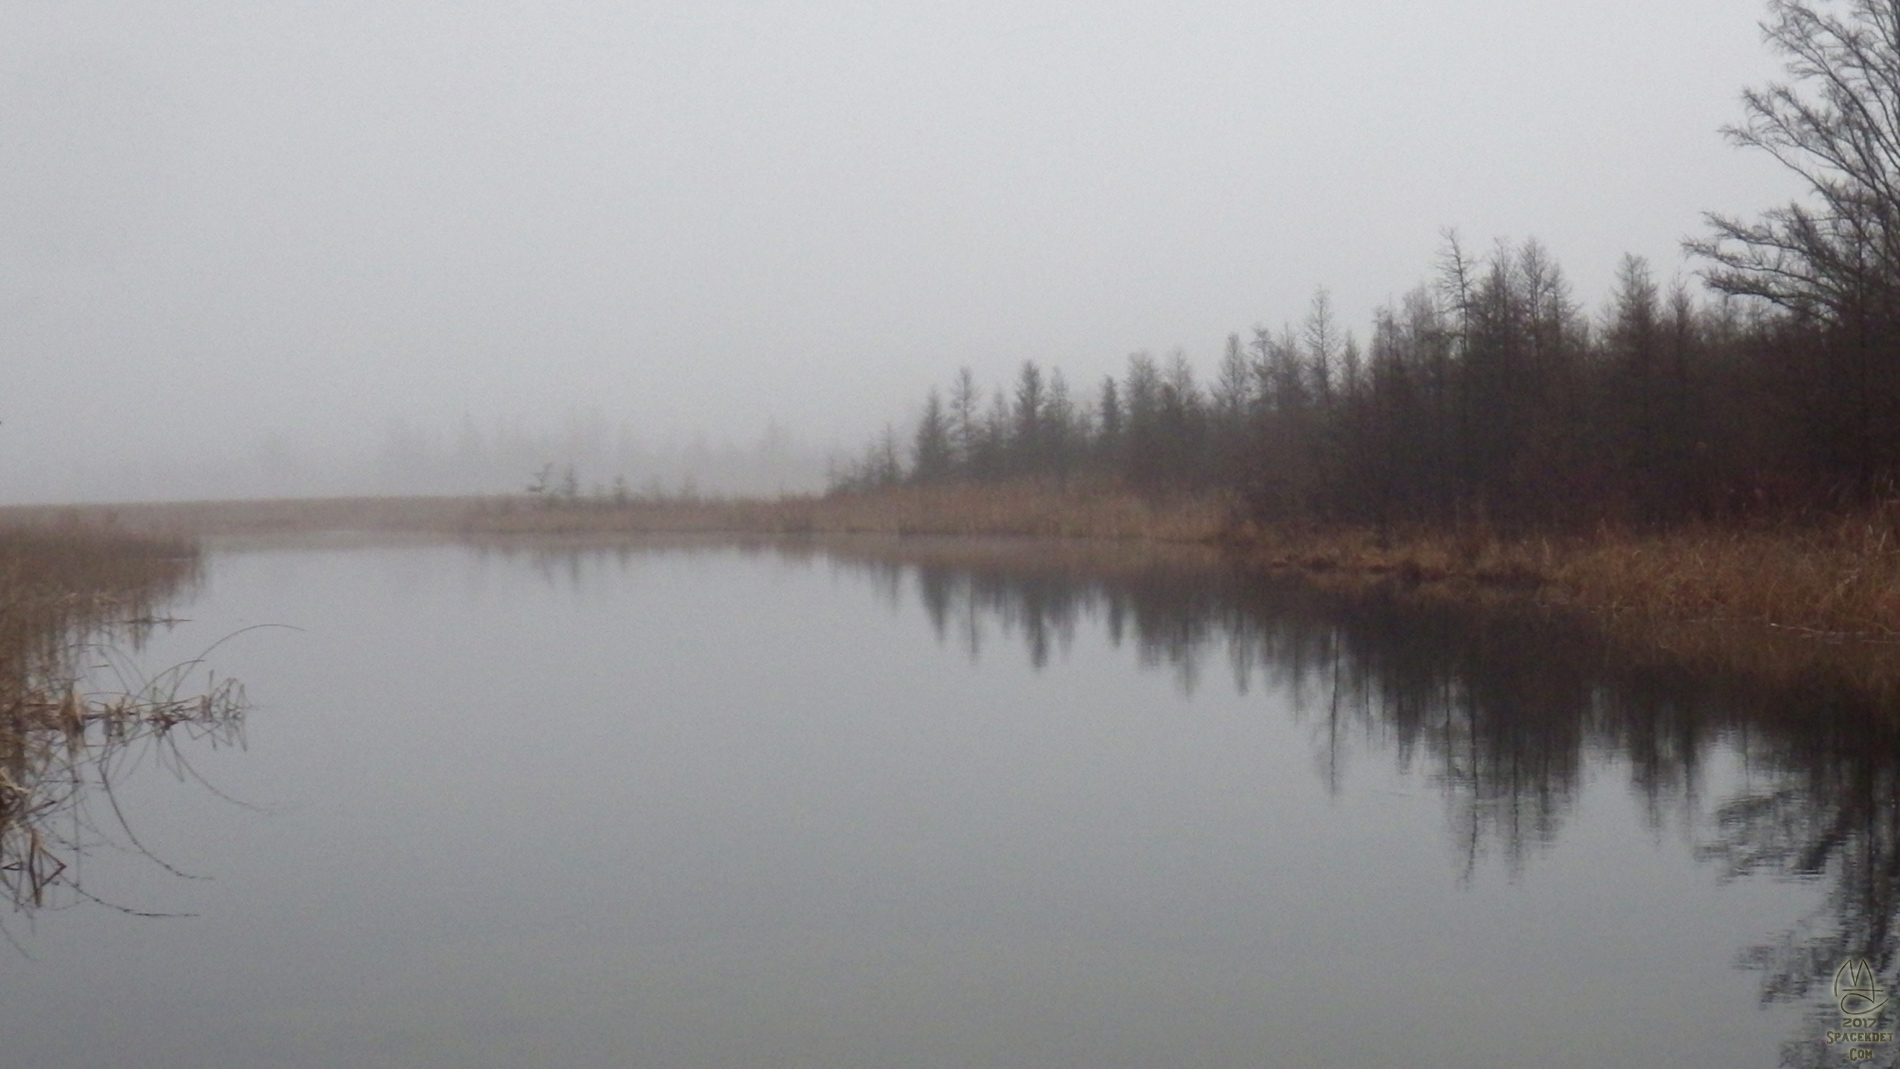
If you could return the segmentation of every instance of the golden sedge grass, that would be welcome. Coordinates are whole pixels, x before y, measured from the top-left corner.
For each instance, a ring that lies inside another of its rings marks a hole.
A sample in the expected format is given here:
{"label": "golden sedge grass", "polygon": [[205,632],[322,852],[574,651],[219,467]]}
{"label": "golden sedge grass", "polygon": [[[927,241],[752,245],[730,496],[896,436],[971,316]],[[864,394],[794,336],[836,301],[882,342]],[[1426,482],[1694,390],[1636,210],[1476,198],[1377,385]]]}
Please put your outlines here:
{"label": "golden sedge grass", "polygon": [[202,692],[191,689],[195,665],[184,665],[112,694],[83,690],[81,668],[104,644],[139,640],[152,625],[154,608],[199,575],[199,555],[189,544],[173,540],[127,537],[71,525],[60,529],[0,530],[0,890],[16,908],[40,908],[61,892],[93,900],[78,881],[74,861],[96,842],[121,839],[140,845],[112,794],[113,776],[127,757],[157,748],[159,760],[182,772],[186,767],[175,747],[180,734],[236,740],[244,707],[243,690],[232,681],[209,680]]}

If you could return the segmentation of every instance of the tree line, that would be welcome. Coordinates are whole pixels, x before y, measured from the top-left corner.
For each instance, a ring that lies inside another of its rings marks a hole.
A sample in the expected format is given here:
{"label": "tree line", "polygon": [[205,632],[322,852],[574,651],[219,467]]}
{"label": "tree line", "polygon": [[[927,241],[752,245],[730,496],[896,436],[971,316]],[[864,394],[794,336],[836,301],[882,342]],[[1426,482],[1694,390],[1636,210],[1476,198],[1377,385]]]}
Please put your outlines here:
{"label": "tree line", "polygon": [[1115,482],[1140,491],[1227,490],[1256,518],[1380,524],[1477,522],[1533,527],[1614,521],[1658,523],[1839,507],[1889,493],[1900,470],[1900,0],[1771,0],[1764,36],[1786,59],[1790,80],[1744,94],[1745,121],[1724,131],[1735,144],[1768,151],[1807,181],[1808,197],[1750,221],[1710,214],[1708,237],[1685,243],[1702,265],[1700,288],[1660,284],[1644,259],[1625,257],[1605,308],[1591,315],[1574,299],[1559,263],[1536,241],[1477,254],[1449,234],[1429,281],[1375,316],[1364,341],[1339,325],[1323,290],[1299,325],[1230,335],[1218,367],[1206,378],[1182,355],[1133,354],[1122,374],[1074,389],[1058,371],[1027,360],[1008,388],[981,389],[968,369],[925,397],[916,427],[901,437],[893,428],[832,476],[836,491],[955,481]]}

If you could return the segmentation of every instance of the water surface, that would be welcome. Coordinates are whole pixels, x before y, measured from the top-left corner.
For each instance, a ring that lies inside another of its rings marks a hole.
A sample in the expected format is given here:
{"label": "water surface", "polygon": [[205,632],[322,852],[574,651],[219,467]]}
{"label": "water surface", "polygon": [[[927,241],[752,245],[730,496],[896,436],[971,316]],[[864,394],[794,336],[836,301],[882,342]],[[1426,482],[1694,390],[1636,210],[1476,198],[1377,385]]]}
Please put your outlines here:
{"label": "water surface", "polygon": [[1829,979],[1837,959],[1865,953],[1893,983],[1895,735],[1851,697],[1773,688],[1619,659],[1586,635],[1532,619],[1475,617],[1391,600],[1336,598],[1214,569],[1120,563],[1102,570],[1019,557],[992,566],[874,553],[689,548],[547,551],[400,546],[230,552],[212,558],[204,590],[144,657],[161,666],[253,624],[212,652],[217,670],[243,677],[254,701],[246,749],[197,752],[192,765],[218,792],[154,769],[118,787],[141,841],[187,880],[126,849],[87,858],[87,887],[111,901],[193,916],[144,919],[89,905],[13,918],[0,1010],[10,1063],[41,1066],[1071,1066],[1831,1064]]}

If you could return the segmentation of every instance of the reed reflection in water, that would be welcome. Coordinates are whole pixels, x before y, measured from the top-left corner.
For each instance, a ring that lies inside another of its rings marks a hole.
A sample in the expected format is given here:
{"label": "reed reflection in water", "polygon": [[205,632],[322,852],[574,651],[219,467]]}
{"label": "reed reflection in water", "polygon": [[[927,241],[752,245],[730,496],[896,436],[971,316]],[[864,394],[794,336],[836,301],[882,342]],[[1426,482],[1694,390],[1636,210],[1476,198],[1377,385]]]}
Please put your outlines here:
{"label": "reed reflection in water", "polygon": [[202,692],[189,689],[202,676],[192,664],[180,665],[147,679],[126,676],[120,650],[135,652],[157,624],[154,611],[197,579],[200,563],[195,549],[166,542],[70,531],[0,533],[0,891],[19,912],[81,899],[136,912],[133,905],[103,902],[79,880],[79,862],[89,851],[108,844],[139,848],[135,828],[113,798],[115,778],[131,764],[146,757],[182,776],[190,769],[180,737],[215,745],[239,742],[245,698],[237,682],[207,677]]}

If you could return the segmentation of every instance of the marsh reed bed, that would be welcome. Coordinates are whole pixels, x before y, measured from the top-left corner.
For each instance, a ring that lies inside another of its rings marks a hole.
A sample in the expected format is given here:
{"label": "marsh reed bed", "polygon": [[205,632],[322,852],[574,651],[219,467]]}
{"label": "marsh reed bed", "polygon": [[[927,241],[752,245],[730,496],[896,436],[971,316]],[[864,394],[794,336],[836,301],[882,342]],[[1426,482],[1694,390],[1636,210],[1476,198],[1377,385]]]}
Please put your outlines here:
{"label": "marsh reed bed", "polygon": [[[1508,531],[1485,524],[1388,526],[1250,522],[1235,496],[1216,492],[1138,493],[1113,480],[1078,478],[1064,483],[1030,478],[1006,483],[945,482],[776,498],[527,494],[468,497],[245,501],[72,507],[0,507],[0,529],[90,531],[103,538],[137,534],[155,546],[187,539],[302,537],[327,532],[438,537],[480,542],[544,538],[598,541],[682,535],[801,539],[840,535],[982,540],[971,552],[999,553],[999,539],[1037,539],[1114,544],[1129,552],[1181,546],[1209,547],[1252,566],[1300,573],[1327,584],[1394,583],[1430,596],[1468,599],[1529,598],[1653,628],[1715,624],[1825,642],[1867,645],[1900,641],[1900,498],[1856,510],[1729,523],[1693,523],[1653,528],[1605,524],[1562,531]],[[108,566],[138,568],[136,554]]]}
{"label": "marsh reed bed", "polygon": [[86,671],[108,649],[142,642],[162,604],[198,578],[201,559],[191,543],[72,527],[0,529],[0,891],[16,909],[34,909],[61,897],[93,900],[77,879],[76,861],[100,841],[138,843],[111,793],[115,776],[129,758],[154,751],[176,771],[185,768],[174,748],[181,737],[237,742],[246,700],[235,681],[209,678],[201,688],[190,664],[139,681],[114,680],[117,689],[89,690]]}
{"label": "marsh reed bed", "polygon": [[1566,604],[1615,617],[1637,617],[1662,622],[1744,624],[1836,641],[1900,641],[1900,501],[1850,514],[1747,526],[1703,524],[1648,531],[1608,526],[1574,533],[1505,535],[1486,528],[1397,530],[1381,534],[1366,528],[1243,528],[1232,539],[1244,554],[1269,566],[1322,574],[1334,572],[1392,578],[1405,583],[1469,589],[1518,589],[1545,601]]}

